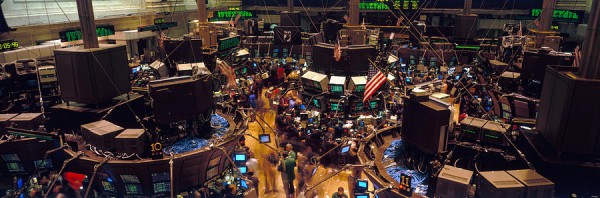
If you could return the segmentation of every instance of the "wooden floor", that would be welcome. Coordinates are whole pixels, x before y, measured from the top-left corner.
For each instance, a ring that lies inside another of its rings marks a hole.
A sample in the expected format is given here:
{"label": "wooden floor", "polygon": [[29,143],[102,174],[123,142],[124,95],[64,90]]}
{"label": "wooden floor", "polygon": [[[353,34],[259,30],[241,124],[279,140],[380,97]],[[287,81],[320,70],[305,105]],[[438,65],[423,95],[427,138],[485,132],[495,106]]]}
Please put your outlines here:
{"label": "wooden floor", "polygon": [[[285,198],[281,176],[274,167],[266,163],[266,155],[274,151],[264,145],[261,145],[257,140],[250,138],[246,138],[246,144],[254,154],[258,161],[258,170],[255,170],[259,177],[259,198]],[[333,193],[336,192],[338,187],[344,187],[346,194],[350,195],[348,191],[348,176],[350,176],[351,171],[343,171],[343,172],[322,183],[313,189],[313,193],[305,193],[310,196],[305,196],[303,192],[297,192],[300,190],[296,190],[298,195],[295,197],[309,197],[330,198]],[[262,101],[260,102],[264,105],[258,107],[258,112],[271,126],[275,127],[275,110],[271,110],[267,99],[261,96]],[[338,171],[332,168],[327,168],[320,166],[317,170],[316,174],[308,181],[306,181],[307,185],[311,186],[321,181],[325,178]],[[254,136],[256,137],[263,131],[257,122],[250,122],[248,131]],[[275,180],[276,188],[277,191],[273,192],[266,192],[266,184],[268,180],[270,181]],[[265,132],[270,133],[272,138],[274,136],[274,132],[264,125]],[[297,166],[296,172],[310,166]],[[267,178],[268,170],[273,174],[272,178]],[[298,187],[298,174],[296,174],[295,186]],[[271,141],[270,146],[276,148],[274,141]]]}

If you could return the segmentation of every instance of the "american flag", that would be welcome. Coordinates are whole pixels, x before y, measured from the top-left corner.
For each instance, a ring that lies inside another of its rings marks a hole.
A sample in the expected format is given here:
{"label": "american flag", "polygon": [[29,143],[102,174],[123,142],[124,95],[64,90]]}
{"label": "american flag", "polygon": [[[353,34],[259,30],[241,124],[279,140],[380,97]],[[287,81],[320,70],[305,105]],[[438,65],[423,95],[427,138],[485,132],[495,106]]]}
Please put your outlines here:
{"label": "american flag", "polygon": [[404,19],[404,17],[402,16],[400,16],[397,21],[396,26],[401,26],[402,22]]}
{"label": "american flag", "polygon": [[519,31],[517,33],[518,36],[523,36],[522,25],[522,24],[520,21],[519,27]]}
{"label": "american flag", "polygon": [[164,31],[160,31],[160,36],[158,40],[159,47],[164,48],[164,41],[165,41],[167,37]]}
{"label": "american flag", "polygon": [[363,103],[367,102],[372,96],[387,80],[387,78],[385,74],[380,71],[378,71],[376,67],[373,65],[371,65],[369,70],[368,77],[368,81],[365,87],[365,90],[363,99]]}
{"label": "american flag", "polygon": [[343,21],[344,19],[347,23],[349,20],[349,19],[348,15],[344,15],[343,17]]}
{"label": "american flag", "polygon": [[533,22],[538,29],[541,27],[541,23],[540,23],[539,19],[535,19]]}
{"label": "american flag", "polygon": [[336,62],[340,62],[342,57],[341,47],[340,47],[339,43],[335,45],[333,57],[334,58]]}
{"label": "american flag", "polygon": [[581,47],[577,46],[574,51],[574,60],[573,65],[574,67],[578,67],[580,66],[581,54],[580,48]]}

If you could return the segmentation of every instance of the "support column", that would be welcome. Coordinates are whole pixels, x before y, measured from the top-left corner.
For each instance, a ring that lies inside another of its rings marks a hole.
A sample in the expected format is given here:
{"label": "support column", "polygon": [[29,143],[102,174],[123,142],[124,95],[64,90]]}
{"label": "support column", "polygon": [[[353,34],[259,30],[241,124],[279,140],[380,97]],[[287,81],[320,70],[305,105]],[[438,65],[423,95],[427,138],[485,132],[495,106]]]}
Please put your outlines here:
{"label": "support column", "polygon": [[84,47],[86,49],[95,48],[99,47],[94,15],[93,10],[92,4],[92,0],[76,0],[80,25]]}
{"label": "support column", "polygon": [[201,24],[203,24],[207,22],[207,18],[206,5],[205,0],[198,0],[196,1],[197,5],[197,9],[198,19]]}
{"label": "support column", "polygon": [[589,21],[588,19],[588,24],[586,37],[583,43],[582,54],[581,62],[579,72],[579,76],[589,79],[600,79],[600,56],[598,56],[598,51],[600,51],[600,3],[597,1],[593,1]]}
{"label": "support column", "polygon": [[541,26],[539,27],[539,31],[549,31],[551,25],[553,21],[553,15],[555,8],[557,0],[544,0],[542,8],[542,12],[540,16],[540,22]]}
{"label": "support column", "polygon": [[287,0],[287,10],[289,13],[293,12],[294,8],[294,0]]}
{"label": "support column", "polygon": [[359,24],[359,6],[360,0],[350,0],[349,7],[349,19],[350,19],[348,23],[349,26],[358,26]]}
{"label": "support column", "polygon": [[464,15],[470,15],[471,13],[472,4],[472,0],[465,0],[463,12]]}

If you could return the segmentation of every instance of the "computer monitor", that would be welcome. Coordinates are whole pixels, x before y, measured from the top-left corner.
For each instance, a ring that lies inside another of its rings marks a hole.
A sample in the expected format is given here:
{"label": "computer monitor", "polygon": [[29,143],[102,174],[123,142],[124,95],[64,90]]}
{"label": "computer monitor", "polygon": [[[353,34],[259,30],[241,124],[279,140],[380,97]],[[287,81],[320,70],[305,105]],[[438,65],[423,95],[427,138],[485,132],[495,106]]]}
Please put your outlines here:
{"label": "computer monitor", "polygon": [[321,103],[320,99],[318,99],[314,98],[312,102],[314,107],[318,108],[319,110],[321,107]]}
{"label": "computer monitor", "polygon": [[242,153],[235,153],[234,156],[234,161],[237,162],[245,162],[246,160],[246,154]]}
{"label": "computer monitor", "polygon": [[141,66],[136,66],[138,67],[135,67],[131,69],[133,74],[137,73],[137,72],[141,71]]}
{"label": "computer monitor", "polygon": [[355,193],[355,198],[370,198],[369,194],[367,193]]}
{"label": "computer monitor", "polygon": [[365,90],[365,86],[367,85],[356,85],[355,92],[359,93],[363,93]]}
{"label": "computer monitor", "polygon": [[330,103],[330,109],[328,110],[333,111],[339,111],[343,110],[343,105],[341,103],[331,102]]}
{"label": "computer monitor", "polygon": [[246,180],[241,180],[240,182],[240,186],[245,189],[248,189],[248,186]]}
{"label": "computer monitor", "polygon": [[259,139],[260,143],[269,143],[271,142],[270,135],[268,134],[259,134]]}
{"label": "computer monitor", "polygon": [[368,181],[366,180],[357,180],[356,187],[356,191],[363,192],[367,191],[368,189]]}
{"label": "computer monitor", "polygon": [[348,145],[343,147],[342,146],[341,153],[342,154],[347,153],[350,149],[350,145]]}
{"label": "computer monitor", "polygon": [[330,89],[332,93],[337,94],[343,94],[344,92],[344,90],[343,85],[330,85]]}
{"label": "computer monitor", "polygon": [[239,166],[238,168],[241,174],[246,174],[248,169],[248,167],[246,166]]}

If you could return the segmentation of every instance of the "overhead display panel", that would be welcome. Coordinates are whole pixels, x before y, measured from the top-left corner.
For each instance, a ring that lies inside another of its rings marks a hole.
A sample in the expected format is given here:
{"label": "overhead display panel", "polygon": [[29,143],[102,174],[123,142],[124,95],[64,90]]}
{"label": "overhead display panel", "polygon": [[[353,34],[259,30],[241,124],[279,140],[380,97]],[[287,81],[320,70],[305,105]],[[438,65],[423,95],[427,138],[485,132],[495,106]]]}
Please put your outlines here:
{"label": "overhead display panel", "polygon": [[[412,10],[423,8],[454,8],[459,9],[464,7],[464,0],[361,0],[361,10],[387,10],[387,8],[393,9]],[[522,9],[541,8],[542,6],[543,0],[473,0],[472,9],[500,9],[504,10],[517,9]],[[294,0],[294,5],[300,7],[344,7],[348,6],[348,1],[330,0]],[[242,0],[242,6],[287,6],[287,0]]]}
{"label": "overhead display panel", "polygon": [[[300,7],[304,6],[305,7],[344,7],[348,5],[348,1],[330,0],[294,0],[294,5]],[[242,0],[242,5],[245,6],[286,6],[287,4],[287,0]]]}
{"label": "overhead display panel", "polygon": [[[541,8],[542,6],[543,0],[472,0],[472,9],[488,9],[501,10],[522,9]],[[424,0],[420,0],[421,6],[425,5],[424,6],[428,8],[463,8],[465,0],[435,0],[430,3]]]}

